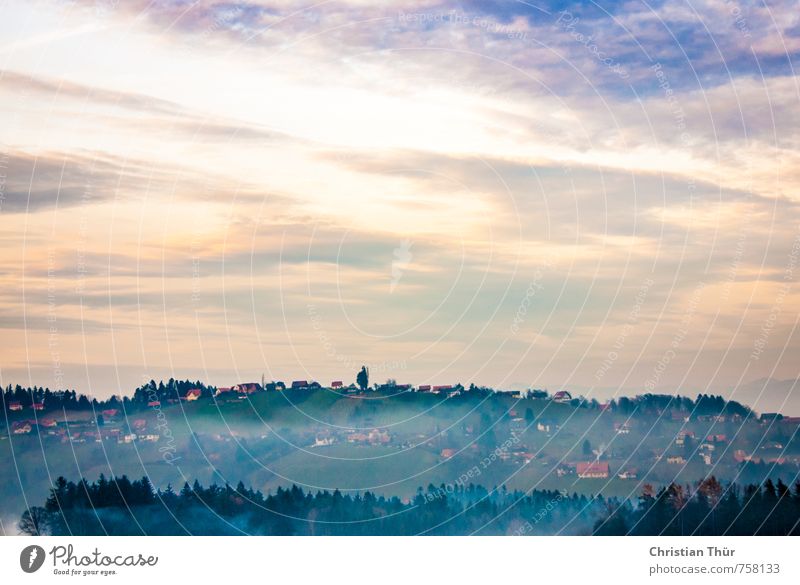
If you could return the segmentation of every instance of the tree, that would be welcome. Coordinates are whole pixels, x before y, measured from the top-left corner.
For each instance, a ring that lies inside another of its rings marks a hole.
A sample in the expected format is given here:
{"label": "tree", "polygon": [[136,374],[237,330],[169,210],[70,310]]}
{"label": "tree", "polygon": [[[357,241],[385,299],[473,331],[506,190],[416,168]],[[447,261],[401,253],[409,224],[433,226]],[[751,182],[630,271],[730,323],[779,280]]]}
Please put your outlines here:
{"label": "tree", "polygon": [[358,372],[356,381],[362,391],[366,391],[369,386],[369,374],[368,370],[366,366],[362,366],[361,370]]}
{"label": "tree", "polygon": [[18,526],[21,533],[32,536],[37,536],[45,534],[47,530],[47,525],[48,513],[43,507],[33,506],[23,512]]}
{"label": "tree", "polygon": [[592,454],[592,449],[590,441],[587,439],[583,441],[582,450],[583,455],[587,456],[591,456]]}
{"label": "tree", "polygon": [[684,436],[684,458],[689,459],[694,455],[695,449],[694,442],[691,436]]}

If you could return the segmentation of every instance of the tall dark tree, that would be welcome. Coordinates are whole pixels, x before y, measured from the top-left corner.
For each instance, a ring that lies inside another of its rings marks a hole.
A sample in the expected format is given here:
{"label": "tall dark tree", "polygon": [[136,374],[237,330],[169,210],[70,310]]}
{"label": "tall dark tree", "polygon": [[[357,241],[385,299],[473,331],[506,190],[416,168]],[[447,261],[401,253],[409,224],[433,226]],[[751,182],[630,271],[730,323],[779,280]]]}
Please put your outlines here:
{"label": "tall dark tree", "polygon": [[362,391],[366,391],[369,386],[369,374],[368,370],[366,366],[362,366],[361,370],[358,372],[356,380],[358,385]]}

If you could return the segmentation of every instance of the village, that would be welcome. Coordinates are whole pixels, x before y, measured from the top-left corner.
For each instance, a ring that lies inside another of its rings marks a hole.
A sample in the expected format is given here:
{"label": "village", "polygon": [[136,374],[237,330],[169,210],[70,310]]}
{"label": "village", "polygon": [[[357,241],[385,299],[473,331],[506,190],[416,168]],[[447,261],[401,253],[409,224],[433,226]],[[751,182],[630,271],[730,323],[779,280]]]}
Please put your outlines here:
{"label": "village", "polygon": [[[562,389],[551,394],[543,390],[503,392],[458,384],[412,386],[391,381],[371,387],[334,381],[326,386],[314,381],[296,380],[288,384],[260,381],[221,387],[187,387],[170,395],[169,385],[145,389],[139,402],[115,400],[112,408],[106,403],[78,410],[48,408],[47,402],[11,400],[5,403],[10,424],[0,439],[18,441],[25,437],[70,444],[162,445],[166,438],[173,442],[172,429],[165,424],[166,416],[187,421],[187,429],[202,439],[212,461],[218,458],[213,445],[264,442],[267,449],[279,434],[310,454],[333,452],[345,457],[361,457],[355,449],[423,453],[446,470],[476,465],[495,466],[498,474],[525,467],[527,475],[550,478],[559,483],[584,480],[647,481],[670,479],[682,475],[734,475],[742,465],[764,465],[796,471],[800,463],[800,449],[794,439],[800,418],[770,413],[760,414],[744,411],[697,414],[697,408],[654,406],[644,399],[629,413],[626,399],[597,404]],[[290,424],[283,419],[298,415],[286,406],[312,403],[316,400],[349,413],[348,418],[324,425],[324,411]],[[414,425],[392,424],[391,408],[394,403],[420,409],[435,407]],[[255,425],[247,417],[250,411],[271,416],[268,424]],[[232,415],[239,424],[216,424]],[[483,407],[478,415],[469,414],[476,404]]]}

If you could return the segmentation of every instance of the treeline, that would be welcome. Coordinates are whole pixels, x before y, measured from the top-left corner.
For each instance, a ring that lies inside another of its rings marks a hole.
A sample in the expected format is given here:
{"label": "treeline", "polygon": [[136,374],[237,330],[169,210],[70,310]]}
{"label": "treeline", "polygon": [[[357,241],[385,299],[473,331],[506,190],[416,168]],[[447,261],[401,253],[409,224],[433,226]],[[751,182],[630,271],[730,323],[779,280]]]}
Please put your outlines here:
{"label": "treeline", "polygon": [[172,489],[154,490],[146,477],[132,481],[124,476],[109,480],[102,476],[92,484],[84,480],[74,483],[59,477],[42,507],[32,507],[23,514],[18,528],[25,534],[72,535],[353,535],[377,535],[552,534],[563,528],[566,534],[588,533],[608,504],[602,499],[577,495],[567,496],[555,491],[537,491],[527,494],[500,489],[489,491],[479,486],[443,485],[419,490],[415,497],[405,502],[396,497],[388,498],[369,492],[350,494],[334,491],[307,492],[296,486],[266,495],[243,486],[186,484],[177,492]]}
{"label": "treeline", "polygon": [[634,502],[536,489],[528,493],[470,485],[443,485],[420,490],[409,502],[370,493],[346,494],[337,490],[312,493],[295,486],[266,495],[244,486],[185,484],[180,491],[154,489],[147,477],[132,481],[124,476],[109,480],[102,476],[96,482],[57,480],[43,506],[27,509],[18,526],[24,534],[57,535],[414,535],[551,535],[800,535],[800,482],[791,490],[784,483],[724,487],[712,476],[692,488],[671,484],[657,491],[648,485]]}
{"label": "treeline", "polygon": [[594,533],[601,535],[698,535],[705,536],[722,535],[741,536],[764,535],[771,536],[800,535],[800,482],[796,482],[792,490],[779,479],[776,485],[769,478],[761,485],[748,484],[742,488],[734,483],[724,488],[713,476],[697,484],[694,489],[673,483],[655,492],[651,486],[646,486],[642,494],[635,503],[627,501],[621,505],[611,505],[608,515],[594,526]]}
{"label": "treeline", "polygon": [[[8,410],[12,403],[19,403],[24,409],[35,403],[42,403],[48,409],[84,410],[114,408],[136,409],[145,407],[153,401],[168,402],[184,398],[190,389],[201,389],[201,397],[210,398],[216,389],[199,381],[171,379],[165,382],[152,380],[135,389],[132,396],[114,396],[102,402],[71,390],[56,390],[40,387],[24,388],[19,385],[15,387],[9,386],[0,393],[4,408]],[[596,409],[605,408],[623,415],[660,416],[664,413],[672,411],[690,414],[695,417],[725,415],[746,418],[754,415],[751,409],[735,401],[728,401],[721,396],[698,394],[696,399],[678,395],[644,394],[632,398],[624,397],[610,400],[607,405],[602,405],[595,399],[588,400],[581,397],[570,400],[573,407]],[[506,394],[487,387],[471,385],[465,395],[474,398],[484,398],[488,396],[502,397]],[[523,396],[528,399],[546,400],[552,397],[544,390],[528,390]]]}
{"label": "treeline", "polygon": [[738,416],[744,418],[754,415],[750,408],[735,401],[730,401],[720,396],[705,394],[700,394],[694,399],[685,396],[657,394],[644,394],[631,398],[623,397],[609,402],[610,409],[624,415],[641,414],[650,414],[657,415],[664,412],[681,412],[694,417],[701,416]]}
{"label": "treeline", "polygon": [[210,397],[213,393],[214,388],[197,381],[169,379],[165,384],[164,380],[157,383],[153,380],[136,389],[131,397],[127,396],[121,397],[115,395],[106,400],[98,400],[72,390],[50,390],[49,388],[36,386],[27,388],[17,385],[13,388],[10,384],[0,392],[4,409],[9,410],[12,404],[17,403],[24,408],[29,408],[35,403],[41,403],[49,410],[88,410],[125,408],[126,410],[146,407],[149,402],[176,400],[186,396],[188,390],[196,388],[201,390],[203,396]]}

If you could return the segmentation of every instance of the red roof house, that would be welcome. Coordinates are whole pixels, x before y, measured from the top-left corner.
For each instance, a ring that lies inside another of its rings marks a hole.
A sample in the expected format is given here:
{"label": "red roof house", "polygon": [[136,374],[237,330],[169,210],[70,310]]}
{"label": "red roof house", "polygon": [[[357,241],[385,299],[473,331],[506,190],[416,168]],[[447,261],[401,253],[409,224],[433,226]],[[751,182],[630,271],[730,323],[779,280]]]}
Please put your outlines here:
{"label": "red roof house", "polygon": [[564,390],[556,392],[553,396],[553,401],[558,402],[568,402],[572,400],[572,395],[567,391]]}
{"label": "red roof house", "polygon": [[185,400],[190,401],[194,401],[200,398],[202,394],[202,390],[194,388],[187,391],[185,398]]}
{"label": "red roof house", "polygon": [[609,474],[609,466],[607,462],[591,461],[593,462],[579,462],[576,466],[576,472],[579,478],[607,478]]}

